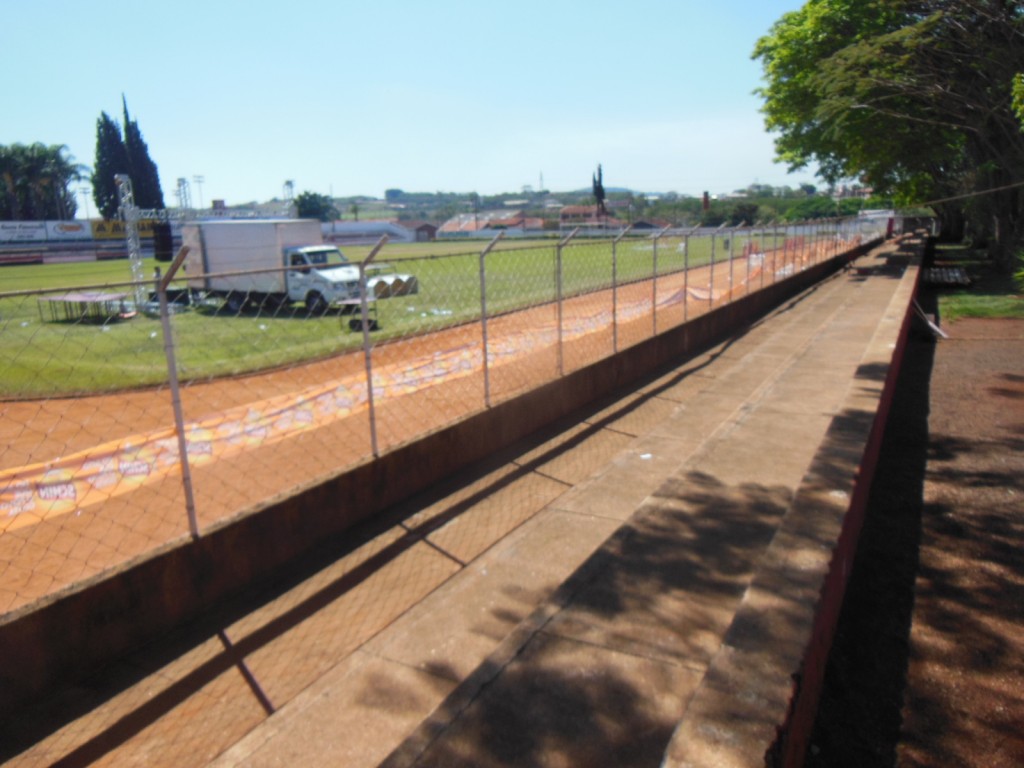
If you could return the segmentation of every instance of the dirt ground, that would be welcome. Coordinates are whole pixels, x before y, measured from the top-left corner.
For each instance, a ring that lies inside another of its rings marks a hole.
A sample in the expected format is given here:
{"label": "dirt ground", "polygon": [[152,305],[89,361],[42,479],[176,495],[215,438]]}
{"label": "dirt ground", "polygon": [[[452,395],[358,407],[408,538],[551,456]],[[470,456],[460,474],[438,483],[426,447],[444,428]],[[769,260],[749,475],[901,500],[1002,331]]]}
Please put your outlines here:
{"label": "dirt ground", "polygon": [[911,337],[884,444],[862,539],[834,645],[807,766],[958,766],[994,768],[1024,764],[1024,537],[1024,320],[962,320],[943,326],[950,339],[932,340],[920,326]]}

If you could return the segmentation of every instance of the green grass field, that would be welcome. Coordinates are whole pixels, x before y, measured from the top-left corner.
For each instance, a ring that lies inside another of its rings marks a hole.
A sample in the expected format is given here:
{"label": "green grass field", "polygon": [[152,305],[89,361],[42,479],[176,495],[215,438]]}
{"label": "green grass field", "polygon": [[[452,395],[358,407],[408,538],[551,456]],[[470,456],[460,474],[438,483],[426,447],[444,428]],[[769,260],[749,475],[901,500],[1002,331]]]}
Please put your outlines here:
{"label": "green grass field", "polygon": [[[113,289],[132,294],[127,260],[2,267],[0,276],[0,397],[41,397],[109,391],[162,384],[168,380],[161,320],[139,312],[134,317],[104,322],[52,322],[38,296],[84,287]],[[254,309],[232,316],[215,302],[172,315],[171,324],[179,376],[187,381],[268,369],[332,355],[361,346],[362,335],[349,329],[350,316],[334,311],[311,318],[301,305],[273,310]],[[418,277],[420,293],[376,302],[380,329],[372,334],[373,342],[422,333],[478,319],[481,313],[480,254],[486,242],[437,242],[387,245],[375,260]],[[500,241],[486,259],[487,313],[495,314],[555,300],[557,292],[557,240],[527,241]],[[564,297],[612,287],[612,242],[580,239],[562,248],[561,292]],[[654,268],[654,246],[648,238],[627,238],[616,246],[616,280],[621,283],[651,278]],[[708,263],[711,257],[711,237],[690,240],[688,262],[680,238],[659,241],[657,267],[659,276]],[[350,247],[343,249],[353,262],[364,258],[370,247]],[[724,238],[715,239],[716,262],[728,257]],[[151,277],[159,263],[146,259],[143,274]],[[733,250],[742,253],[742,240],[737,237]]]}
{"label": "green grass field", "polygon": [[946,266],[963,268],[972,280],[972,286],[964,289],[943,289],[939,295],[939,315],[943,322],[950,322],[962,317],[981,318],[1024,317],[1024,298],[1013,276],[997,269],[984,252],[973,250],[965,246],[940,246],[936,253],[936,263]]}

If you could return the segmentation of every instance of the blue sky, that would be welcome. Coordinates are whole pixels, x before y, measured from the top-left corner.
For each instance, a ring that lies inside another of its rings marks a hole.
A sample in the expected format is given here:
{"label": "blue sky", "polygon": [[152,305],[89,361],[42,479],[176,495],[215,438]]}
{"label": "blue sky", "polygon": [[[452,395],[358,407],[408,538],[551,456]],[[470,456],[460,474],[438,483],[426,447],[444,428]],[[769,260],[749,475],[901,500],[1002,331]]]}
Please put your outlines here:
{"label": "blue sky", "polygon": [[5,0],[0,38],[5,85],[0,144],[41,142],[66,145],[78,163],[94,164],[96,120],[102,110],[120,121],[122,92],[157,164],[167,204],[174,204],[176,178],[203,176],[202,186],[192,185],[193,204],[219,198],[235,204],[281,196],[284,180],[293,180],[295,192],[383,196],[384,190],[501,193],[541,184],[554,191],[586,188],[598,163],[603,163],[605,185],[650,192],[725,193],[754,182],[794,186],[813,179],[810,172],[789,173],[773,160],[773,147],[759,111],[760,64],[749,58],[755,42],[783,13],[799,8],[803,0],[688,0],[466,2],[459,0],[364,2],[341,0],[140,3],[100,0]]}

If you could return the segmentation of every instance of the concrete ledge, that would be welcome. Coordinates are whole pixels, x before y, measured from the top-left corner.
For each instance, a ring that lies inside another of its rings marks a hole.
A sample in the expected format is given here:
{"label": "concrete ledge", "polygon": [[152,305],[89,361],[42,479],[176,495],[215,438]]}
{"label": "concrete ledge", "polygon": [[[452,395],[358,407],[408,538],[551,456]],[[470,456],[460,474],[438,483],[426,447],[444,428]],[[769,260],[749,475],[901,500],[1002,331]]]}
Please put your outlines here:
{"label": "concrete ledge", "polygon": [[665,768],[784,766],[802,766],[814,722],[825,669],[866,510],[866,504],[913,313],[910,305],[919,281],[923,245],[910,261],[860,366],[841,413],[834,418],[792,504],[758,568],[729,629],[674,734],[664,759]]}
{"label": "concrete ledge", "polygon": [[793,276],[517,398],[481,412],[285,498],[272,499],[194,540],[185,537],[132,562],[0,618],[0,717],[14,712],[20,705],[93,672],[97,667],[200,617],[255,584],[272,582],[281,569],[364,520],[590,403],[658,369],[667,362],[698,353],[753,322],[878,244],[873,242]]}

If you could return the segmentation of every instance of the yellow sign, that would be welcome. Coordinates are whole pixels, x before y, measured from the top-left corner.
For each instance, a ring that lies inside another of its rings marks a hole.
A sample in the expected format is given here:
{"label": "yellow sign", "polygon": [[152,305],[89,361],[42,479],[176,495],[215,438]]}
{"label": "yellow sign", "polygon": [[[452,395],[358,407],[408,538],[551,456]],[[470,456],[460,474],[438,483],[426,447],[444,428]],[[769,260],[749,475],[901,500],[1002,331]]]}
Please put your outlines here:
{"label": "yellow sign", "polygon": [[[93,238],[101,240],[122,239],[126,238],[126,227],[125,222],[117,220],[91,220]],[[147,220],[138,221],[138,234],[140,238],[152,238],[155,220]]]}

